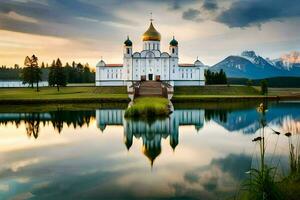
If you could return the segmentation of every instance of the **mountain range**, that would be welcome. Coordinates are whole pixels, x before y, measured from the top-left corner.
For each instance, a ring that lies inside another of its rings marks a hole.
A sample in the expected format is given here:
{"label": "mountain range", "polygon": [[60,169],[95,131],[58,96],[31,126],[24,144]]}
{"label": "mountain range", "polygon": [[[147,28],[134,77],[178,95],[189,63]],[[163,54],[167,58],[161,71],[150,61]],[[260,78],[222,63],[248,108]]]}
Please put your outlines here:
{"label": "mountain range", "polygon": [[269,58],[264,58],[258,55],[253,51],[245,51],[240,54],[242,55],[234,56],[229,56],[220,62],[209,68],[212,71],[218,71],[223,69],[228,77],[241,78],[258,79],[274,77],[278,77],[291,76],[300,77],[300,52],[294,52],[285,55],[280,58],[272,60],[268,59]]}

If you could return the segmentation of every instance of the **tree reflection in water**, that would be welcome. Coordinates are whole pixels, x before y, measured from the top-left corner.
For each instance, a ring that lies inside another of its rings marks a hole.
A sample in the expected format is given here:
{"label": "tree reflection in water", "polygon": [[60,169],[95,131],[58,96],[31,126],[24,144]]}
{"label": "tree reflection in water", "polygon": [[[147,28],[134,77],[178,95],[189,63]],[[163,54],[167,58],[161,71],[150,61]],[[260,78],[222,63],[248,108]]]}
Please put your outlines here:
{"label": "tree reflection in water", "polygon": [[[260,124],[257,120],[260,116],[255,108],[250,107],[236,110],[232,108],[228,109],[215,109],[211,108],[203,109],[176,109],[170,117],[163,119],[154,119],[149,122],[124,119],[124,109],[109,109],[78,111],[71,111],[59,109],[50,112],[40,113],[4,113],[0,114],[0,123],[6,125],[12,122],[17,128],[24,122],[26,129],[26,134],[30,137],[38,138],[41,127],[51,124],[57,133],[61,133],[64,126],[73,126],[75,130],[77,127],[89,126],[92,119],[96,119],[98,128],[103,132],[107,126],[111,126],[119,125],[124,127],[124,142],[127,150],[130,150],[134,139],[142,139],[143,144],[142,149],[142,153],[150,160],[151,166],[161,152],[161,142],[164,138],[169,140],[170,147],[174,150],[179,143],[179,126],[192,125],[199,134],[205,122],[213,121],[230,132],[236,132],[248,134],[253,134],[261,128]],[[298,122],[300,117],[298,112],[292,106],[288,106],[284,104],[280,104],[270,110],[264,120],[268,123],[275,123],[285,127],[285,121],[289,122],[289,127],[296,129],[291,122]],[[290,120],[281,120],[288,118]]]}
{"label": "tree reflection in water", "polygon": [[40,117],[39,113],[30,113],[29,115],[28,113],[27,119],[23,121],[25,122],[27,136],[30,138],[32,134],[36,140],[38,137],[39,132],[40,128]]}
{"label": "tree reflection in water", "polygon": [[9,123],[15,124],[16,128],[19,128],[20,124],[24,123],[26,128],[26,133],[30,139],[31,135],[32,136],[37,139],[39,135],[40,129],[40,125],[43,125],[44,127],[50,123],[52,123],[54,129],[57,133],[61,133],[63,129],[65,123],[68,127],[72,126],[75,128],[79,127],[83,127],[84,125],[89,126],[91,119],[95,119],[95,110],[89,111],[68,111],[60,109],[57,109],[57,111],[48,112],[44,113],[4,113],[0,114],[0,124],[4,124],[5,126]]}

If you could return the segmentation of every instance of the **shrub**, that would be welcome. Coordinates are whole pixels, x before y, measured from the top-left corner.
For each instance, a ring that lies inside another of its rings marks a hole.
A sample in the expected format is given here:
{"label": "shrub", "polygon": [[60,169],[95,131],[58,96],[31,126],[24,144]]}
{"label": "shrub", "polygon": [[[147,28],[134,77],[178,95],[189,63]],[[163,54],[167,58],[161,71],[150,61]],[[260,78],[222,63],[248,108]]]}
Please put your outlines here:
{"label": "shrub", "polygon": [[170,112],[168,106],[168,100],[164,98],[156,97],[142,97],[144,98],[139,98],[135,100],[133,105],[126,110],[125,115],[126,118],[149,118],[157,116],[163,117],[161,116],[168,116]]}

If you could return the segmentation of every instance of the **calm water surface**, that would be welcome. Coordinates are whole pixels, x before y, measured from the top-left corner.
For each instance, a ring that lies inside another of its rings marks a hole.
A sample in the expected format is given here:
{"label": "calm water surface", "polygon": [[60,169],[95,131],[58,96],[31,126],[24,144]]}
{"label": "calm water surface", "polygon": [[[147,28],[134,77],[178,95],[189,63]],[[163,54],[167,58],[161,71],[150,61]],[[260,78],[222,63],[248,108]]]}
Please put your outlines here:
{"label": "calm water surface", "polygon": [[[224,199],[232,197],[237,193],[250,168],[256,166],[258,146],[251,140],[260,134],[261,129],[259,121],[263,116],[257,111],[255,106],[246,108],[216,109],[176,109],[170,118],[162,120],[154,120],[150,122],[124,120],[124,109],[101,109],[81,111],[68,111],[58,110],[54,112],[36,113],[0,113],[0,199]],[[288,139],[283,135],[278,136],[272,133],[272,129],[283,132],[291,132],[295,134],[300,132],[300,103],[294,102],[284,102],[276,104],[269,105],[265,118],[268,124],[265,130],[267,134],[267,159],[270,164],[279,164],[283,174],[288,170]]]}

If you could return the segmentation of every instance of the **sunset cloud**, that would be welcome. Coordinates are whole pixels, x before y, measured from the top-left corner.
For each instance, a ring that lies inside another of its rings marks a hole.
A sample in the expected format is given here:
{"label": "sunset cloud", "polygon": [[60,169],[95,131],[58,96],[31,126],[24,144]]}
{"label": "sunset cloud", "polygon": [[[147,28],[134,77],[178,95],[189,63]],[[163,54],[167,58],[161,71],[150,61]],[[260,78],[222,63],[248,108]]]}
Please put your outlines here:
{"label": "sunset cloud", "polygon": [[[150,13],[152,11],[155,25],[162,36],[162,50],[167,52],[170,39],[175,35],[180,45],[181,62],[193,62],[197,56],[206,64],[214,64],[230,54],[236,54],[245,49],[259,50],[259,54],[268,57],[274,56],[279,57],[281,54],[300,49],[300,35],[294,34],[300,31],[299,25],[300,8],[299,3],[294,0],[287,2],[283,0],[171,0],[112,0],[108,1],[102,0],[0,0],[0,65],[12,65],[16,62],[20,64],[25,56],[34,53],[49,62],[59,56],[62,60],[69,61],[73,59],[90,62],[91,66],[95,65],[101,56],[109,62],[122,62],[122,45],[127,35],[133,40],[134,51],[139,51],[142,45],[141,36],[149,24]],[[41,48],[38,39],[43,43],[47,42],[45,47]],[[255,43],[252,38],[247,36],[256,34]],[[57,45],[57,41],[64,41]],[[41,36],[46,38],[41,40]]]}

